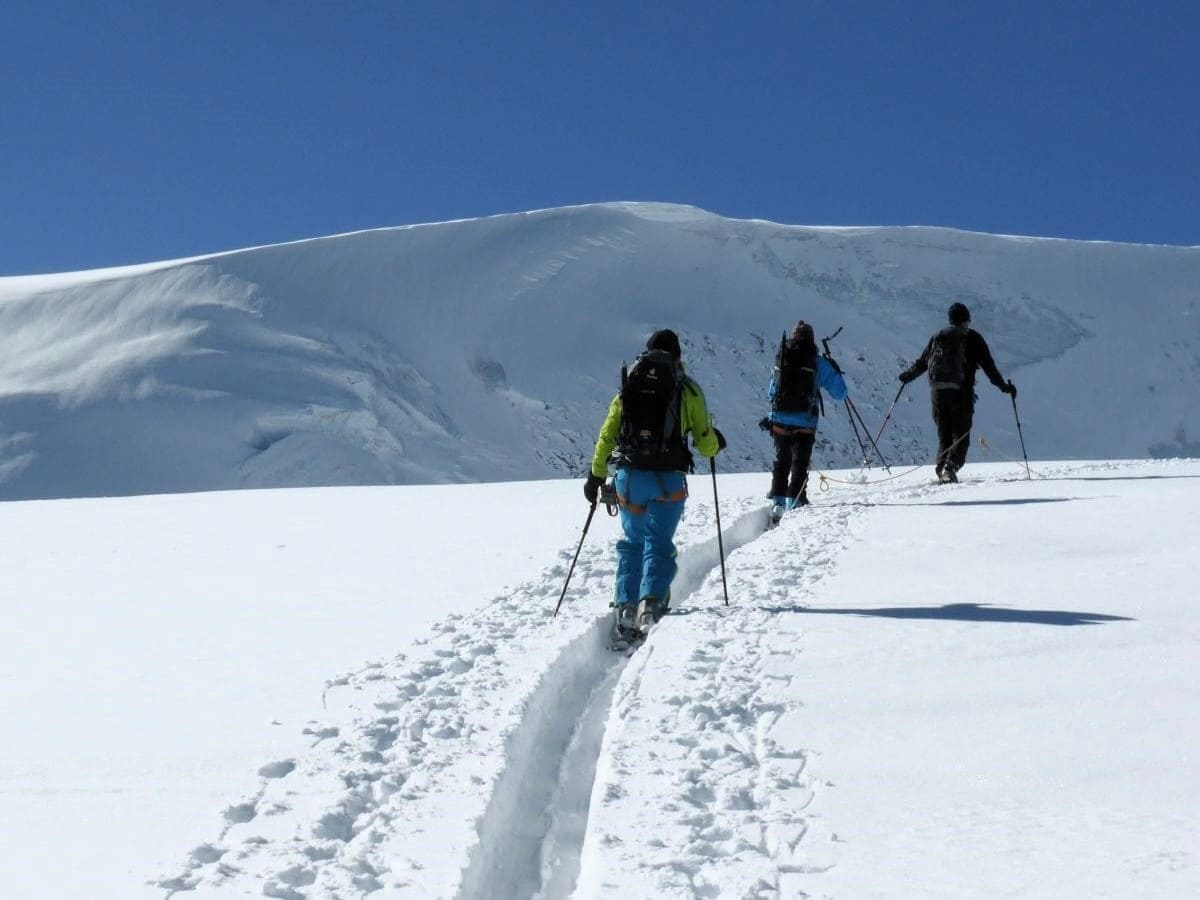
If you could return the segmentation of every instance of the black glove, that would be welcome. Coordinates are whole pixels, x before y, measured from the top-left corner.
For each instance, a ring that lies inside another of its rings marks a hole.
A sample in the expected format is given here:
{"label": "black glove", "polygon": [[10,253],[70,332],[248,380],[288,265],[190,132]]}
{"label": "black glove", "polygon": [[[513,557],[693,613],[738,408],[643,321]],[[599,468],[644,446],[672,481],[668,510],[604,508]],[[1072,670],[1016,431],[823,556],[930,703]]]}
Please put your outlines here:
{"label": "black glove", "polygon": [[898,378],[901,383],[906,385],[914,380],[915,376],[911,375],[907,372],[901,372]]}
{"label": "black glove", "polygon": [[718,452],[723,451],[727,446],[727,442],[724,436],[720,430],[714,427],[713,430],[716,436],[718,443]]}
{"label": "black glove", "polygon": [[1014,383],[1010,379],[1002,389],[1006,393],[1015,399],[1017,396],[1017,389]]}
{"label": "black glove", "polygon": [[589,503],[593,505],[597,503],[599,489],[606,479],[595,475],[590,472],[584,486],[584,494]]}
{"label": "black glove", "polygon": [[765,417],[758,422],[758,427],[767,432],[771,434],[772,428],[772,424],[769,417]]}

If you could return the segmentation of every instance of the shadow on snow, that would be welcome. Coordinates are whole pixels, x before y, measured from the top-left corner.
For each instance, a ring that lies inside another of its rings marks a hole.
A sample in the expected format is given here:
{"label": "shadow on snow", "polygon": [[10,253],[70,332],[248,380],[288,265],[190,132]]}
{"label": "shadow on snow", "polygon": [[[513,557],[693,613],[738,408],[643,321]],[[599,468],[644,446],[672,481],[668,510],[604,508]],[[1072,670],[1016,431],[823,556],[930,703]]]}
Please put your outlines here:
{"label": "shadow on snow", "polygon": [[1145,475],[1114,475],[1110,476],[1098,475],[1037,476],[1033,481],[1124,481],[1159,480],[1190,479],[1198,479],[1200,475],[1192,474],[1149,474]]}
{"label": "shadow on snow", "polygon": [[1035,624],[1062,626],[1093,625],[1114,621],[1136,621],[1132,618],[1116,615],[1058,610],[1028,610],[998,607],[985,604],[959,603],[933,607],[832,608],[828,609],[795,606],[787,607],[761,607],[765,612],[831,615],[845,615],[889,618]]}
{"label": "shadow on snow", "polygon": [[894,503],[881,503],[869,504],[876,506],[938,506],[959,507],[1020,505],[1069,502],[1088,498],[1064,497],[1056,497],[1054,498],[1023,498],[988,500],[945,500],[928,502]]}

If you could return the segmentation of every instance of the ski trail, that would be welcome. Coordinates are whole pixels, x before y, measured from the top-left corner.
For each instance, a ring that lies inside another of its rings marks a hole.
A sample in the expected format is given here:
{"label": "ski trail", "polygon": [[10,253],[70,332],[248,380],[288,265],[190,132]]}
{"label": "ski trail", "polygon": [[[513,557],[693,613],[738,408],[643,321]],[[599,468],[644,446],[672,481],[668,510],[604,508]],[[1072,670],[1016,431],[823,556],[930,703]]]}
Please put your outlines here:
{"label": "ski trail", "polygon": [[840,555],[877,504],[945,494],[944,485],[888,483],[862,486],[860,495],[787,513],[778,527],[753,540],[730,542],[727,566],[731,606],[721,604],[719,573],[710,570],[692,594],[690,606],[664,621],[647,642],[645,666],[625,669],[618,684],[598,764],[575,899],[620,896],[766,898],[807,896],[819,874],[837,865],[839,843],[814,808],[825,785],[814,765],[820,750],[806,745],[801,724],[804,690],[799,659],[804,652],[803,617],[795,614],[836,569]]}
{"label": "ski trail", "polygon": [[[519,727],[510,739],[506,754],[507,766],[497,784],[479,830],[480,839],[457,896],[461,900],[497,896],[512,898],[566,898],[575,886],[603,735],[622,668],[643,672],[653,652],[653,635],[626,667],[627,657],[606,649],[611,617],[606,615],[595,621],[594,633],[580,638],[564,651],[544,673]],[[715,526],[702,503],[692,509],[680,536],[688,545],[678,559],[679,571],[672,589],[679,601],[684,601],[719,563]],[[747,508],[722,534],[728,547],[737,547],[757,537],[765,528],[766,514],[752,504],[738,504]],[[695,533],[707,523],[712,529],[712,540],[694,540]]]}
{"label": "ski trail", "polygon": [[555,795],[548,804],[553,816],[541,847],[541,886],[535,897],[541,900],[568,896],[578,879],[581,850],[585,836],[595,771],[613,693],[622,667],[618,666],[609,671],[596,686],[588,702],[586,713],[580,719],[564,756]]}
{"label": "ski trail", "polygon": [[[311,747],[294,759],[269,761],[261,769],[258,790],[228,803],[214,837],[189,851],[180,868],[153,881],[165,892],[246,893],[275,897],[358,896],[377,891],[419,897],[494,896],[495,872],[520,896],[563,896],[575,879],[601,738],[619,676],[630,668],[624,655],[602,652],[615,567],[615,548],[607,540],[584,547],[561,615],[550,618],[574,548],[563,549],[559,564],[479,610],[447,618],[432,636],[406,655],[371,663],[328,682],[325,717],[303,728]],[[710,505],[691,503],[679,530],[681,589],[690,591],[718,561]],[[759,533],[765,520],[756,503],[725,504],[727,549]]]}
{"label": "ski trail", "polygon": [[[717,540],[714,511],[712,505],[701,502],[689,518],[687,530],[680,529],[688,541],[688,550],[677,559],[678,570],[671,589],[673,597],[681,600],[691,597],[710,576],[720,577],[720,545]],[[768,508],[760,501],[741,500],[735,504],[725,503],[725,517],[722,530],[722,540],[727,555],[762,535],[768,529]]]}
{"label": "ski trail", "polygon": [[[511,898],[532,897],[542,882],[542,849],[549,839],[569,845],[572,827],[559,804],[571,795],[575,779],[590,781],[586,772],[595,766],[587,736],[599,712],[606,709],[616,677],[626,658],[607,650],[608,616],[604,616],[574,642],[544,671],[538,687],[530,697],[521,723],[510,737],[504,754],[508,764],[494,786],[487,809],[478,827],[479,839],[457,895],[461,898],[500,896]],[[586,806],[573,814],[586,822]]]}
{"label": "ski trail", "polygon": [[727,562],[731,607],[721,606],[719,582],[710,574],[695,592],[696,607],[666,621],[650,638],[654,653],[644,672],[623,672],[598,766],[576,897],[641,896],[670,897],[773,897],[802,895],[799,879],[834,865],[833,841],[806,812],[821,786],[810,770],[811,749],[799,742],[791,723],[802,702],[794,661],[804,646],[798,622],[788,614],[835,567],[838,552],[852,536],[853,523],[868,507],[847,504],[811,507],[787,514],[777,528],[731,549]]}
{"label": "ski trail", "polygon": [[449,617],[432,636],[412,652],[331,680],[326,718],[303,729],[312,742],[308,751],[284,766],[264,767],[260,790],[230,804],[217,838],[191,851],[181,870],[154,882],[168,893],[181,890],[244,892],[280,897],[357,896],[374,890],[395,890],[418,896],[454,897],[494,785],[504,767],[509,739],[527,714],[543,674],[583,637],[595,640],[597,611],[606,605],[614,571],[612,548],[598,544],[582,552],[572,589],[577,600],[556,619],[549,619],[571,554],[564,549],[561,563],[515,591],[470,614]]}

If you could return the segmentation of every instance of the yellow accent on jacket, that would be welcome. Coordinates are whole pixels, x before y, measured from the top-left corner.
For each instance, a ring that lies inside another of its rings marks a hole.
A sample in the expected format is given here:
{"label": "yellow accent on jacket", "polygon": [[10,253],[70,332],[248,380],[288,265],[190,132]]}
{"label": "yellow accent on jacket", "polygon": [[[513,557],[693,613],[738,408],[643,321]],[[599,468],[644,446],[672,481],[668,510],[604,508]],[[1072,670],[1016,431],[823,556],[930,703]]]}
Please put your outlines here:
{"label": "yellow accent on jacket", "polygon": [[[707,458],[714,457],[720,448],[702,390],[696,382],[685,376],[683,383],[681,409],[681,434],[685,436],[690,433],[695,451]],[[612,401],[596,442],[591,471],[596,477],[605,478],[608,474],[608,461],[615,447],[621,423],[622,407],[619,392]]]}

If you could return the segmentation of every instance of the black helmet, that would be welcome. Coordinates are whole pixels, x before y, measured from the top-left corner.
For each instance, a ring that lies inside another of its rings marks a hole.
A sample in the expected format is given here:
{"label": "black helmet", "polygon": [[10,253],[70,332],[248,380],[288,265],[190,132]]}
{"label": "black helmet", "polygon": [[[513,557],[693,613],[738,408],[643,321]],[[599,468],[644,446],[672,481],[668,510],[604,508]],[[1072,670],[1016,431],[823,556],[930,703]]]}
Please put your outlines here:
{"label": "black helmet", "polygon": [[962,302],[955,302],[949,307],[948,312],[949,323],[957,325],[970,322],[971,316],[967,307]]}
{"label": "black helmet", "polygon": [[647,350],[662,350],[667,352],[677,361],[681,359],[681,349],[678,337],[672,330],[663,329],[653,333],[647,341]]}

